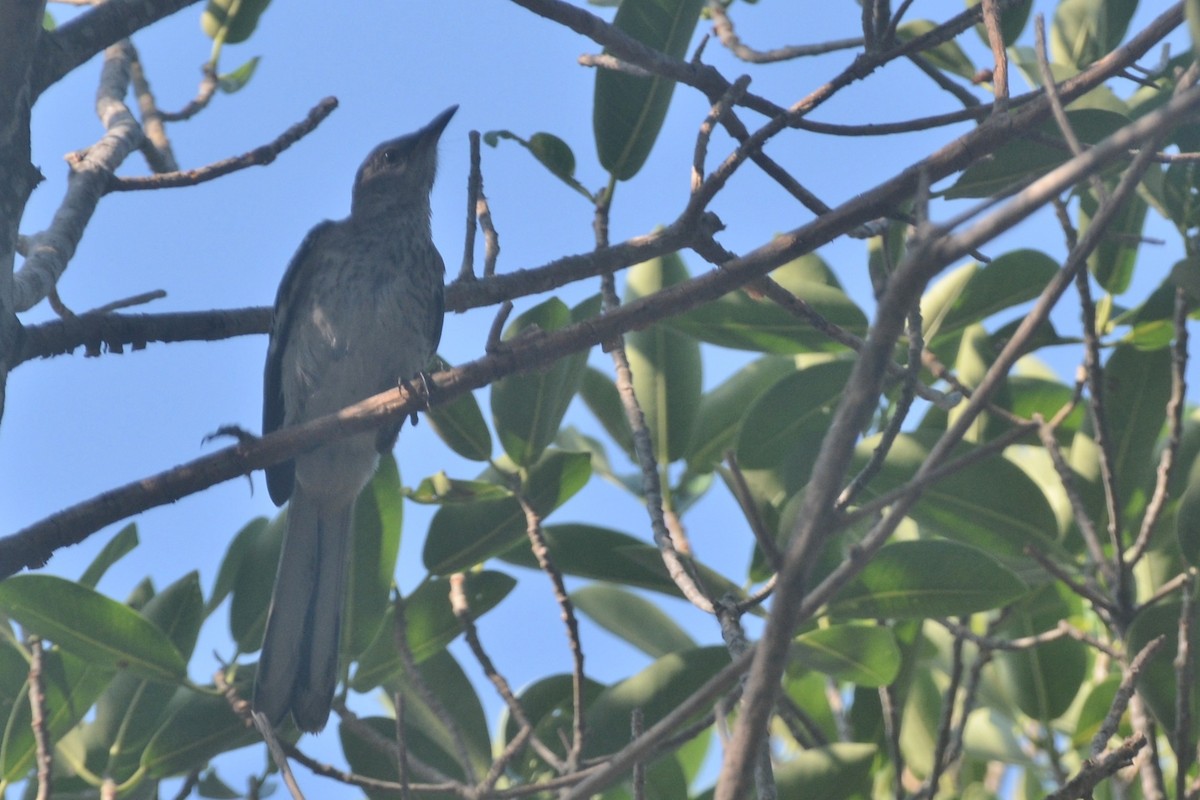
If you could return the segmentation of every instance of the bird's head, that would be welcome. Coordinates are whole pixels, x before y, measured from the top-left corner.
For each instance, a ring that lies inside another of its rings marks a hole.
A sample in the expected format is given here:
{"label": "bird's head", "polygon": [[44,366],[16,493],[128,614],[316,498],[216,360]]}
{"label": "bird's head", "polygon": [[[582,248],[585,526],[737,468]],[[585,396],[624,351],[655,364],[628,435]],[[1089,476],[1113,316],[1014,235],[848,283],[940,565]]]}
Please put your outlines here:
{"label": "bird's head", "polygon": [[384,142],[373,149],[356,174],[352,197],[352,214],[371,213],[414,206],[426,208],[436,173],[437,159],[437,143],[441,134],[458,107],[452,106],[440,114],[424,127],[413,133]]}

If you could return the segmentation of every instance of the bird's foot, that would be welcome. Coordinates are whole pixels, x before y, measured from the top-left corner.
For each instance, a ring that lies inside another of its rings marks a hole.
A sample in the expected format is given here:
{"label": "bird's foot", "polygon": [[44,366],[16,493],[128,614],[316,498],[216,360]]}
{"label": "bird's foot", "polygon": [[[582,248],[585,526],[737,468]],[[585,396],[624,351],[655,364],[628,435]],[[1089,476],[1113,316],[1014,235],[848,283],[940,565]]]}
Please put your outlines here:
{"label": "bird's foot", "polygon": [[231,437],[236,439],[240,445],[245,445],[250,444],[258,440],[258,436],[237,425],[229,424],[221,426],[213,432],[204,436],[202,440],[202,444],[207,444],[221,437]]}

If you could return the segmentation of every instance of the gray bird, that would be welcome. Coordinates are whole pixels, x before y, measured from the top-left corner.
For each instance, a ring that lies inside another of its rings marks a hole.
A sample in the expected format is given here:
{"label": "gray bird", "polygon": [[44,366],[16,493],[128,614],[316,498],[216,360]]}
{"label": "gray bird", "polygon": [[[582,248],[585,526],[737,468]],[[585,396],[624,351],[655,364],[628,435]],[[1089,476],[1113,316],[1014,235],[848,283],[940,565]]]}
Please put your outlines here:
{"label": "gray bird", "polygon": [[[444,263],[432,240],[430,194],[435,179],[438,139],[456,110],[454,105],[417,132],[378,145],[355,175],[350,216],[342,221],[324,221],[311,230],[290,263],[278,291],[264,375],[263,434],[330,414],[416,375],[429,364],[440,338],[443,323]],[[390,451],[399,433],[400,422],[381,429],[345,438],[266,469],[270,497],[279,506],[290,498],[286,530],[256,678],[253,707],[276,726],[290,713],[301,731],[319,731],[327,721],[337,680],[343,588],[351,546],[354,501],[375,472],[380,452]]]}

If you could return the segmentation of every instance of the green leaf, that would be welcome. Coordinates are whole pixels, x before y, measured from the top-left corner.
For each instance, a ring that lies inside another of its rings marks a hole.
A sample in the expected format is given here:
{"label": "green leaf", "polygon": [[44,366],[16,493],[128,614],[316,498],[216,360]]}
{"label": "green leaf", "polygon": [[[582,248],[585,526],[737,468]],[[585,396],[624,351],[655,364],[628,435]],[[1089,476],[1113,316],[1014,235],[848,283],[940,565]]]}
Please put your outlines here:
{"label": "green leaf", "polygon": [[931,347],[961,332],[970,325],[982,322],[994,314],[1037,297],[1045,286],[1059,272],[1059,265],[1054,259],[1037,250],[1022,249],[1003,254],[987,265],[968,264],[939,281],[921,301],[926,337]]}
{"label": "green leaf", "polygon": [[[162,726],[168,712],[168,705],[178,689],[175,685],[151,682],[126,673],[118,673],[97,704],[94,722],[87,726],[87,741],[107,758],[98,768],[120,782],[132,776],[139,767],[141,751]],[[150,599],[142,610],[142,614],[161,629],[186,659],[193,651],[204,616],[204,604],[197,572],[191,572]]]}
{"label": "green leaf", "polygon": [[[999,146],[989,157],[980,160],[963,172],[955,183],[942,194],[947,198],[985,198],[1000,194],[1017,183],[1047,172],[1070,159],[1070,151],[1065,142],[1055,145],[1023,138]],[[1085,144],[1095,144],[1130,122],[1127,117],[1114,111],[1095,108],[1080,108],[1066,111],[1068,119],[1079,140]],[[1051,119],[1039,126],[1037,133],[1059,142],[1062,136]]]}
{"label": "green leaf", "polygon": [[841,742],[803,751],[775,767],[775,777],[779,798],[856,798],[869,796],[873,764],[878,749],[874,744]]}
{"label": "green leaf", "polygon": [[958,616],[997,608],[1010,602],[1029,590],[1017,576],[983,551],[950,541],[921,540],[896,542],[882,547],[855,579],[837,594],[830,605],[831,614],[844,618],[884,618],[895,619]]}
{"label": "green leaf", "polygon": [[[570,523],[543,527],[543,534],[556,566],[565,574],[653,590],[676,597],[682,596],[662,564],[658,549],[629,535],[598,526]],[[527,544],[521,542],[499,556],[505,561],[532,569],[539,569],[538,565]],[[646,552],[646,559],[629,557],[635,552]]]}
{"label": "green leaf", "polygon": [[[1048,553],[1057,549],[1058,521],[1043,491],[1020,467],[1002,456],[991,458],[950,474],[927,489],[908,515],[925,530],[968,543],[994,554],[1024,559],[1025,547],[1032,545]],[[915,435],[901,435],[897,437],[880,471],[867,486],[864,495],[875,496],[904,485],[928,458],[928,443],[937,433],[922,431]],[[855,470],[867,463],[879,441],[877,435],[861,442],[856,450]],[[956,459],[972,453],[974,446],[964,443],[955,448],[948,458]],[[1021,498],[1018,505],[1013,498]]]}
{"label": "green leaf", "polygon": [[395,459],[390,453],[381,457],[379,467],[372,480],[358,498],[354,513],[354,535],[350,566],[347,573],[345,592],[345,623],[343,631],[343,652],[353,656],[360,654],[368,647],[377,635],[393,584],[401,536],[403,503],[400,479]]}
{"label": "green leaf", "polygon": [[1054,62],[1083,69],[1109,53],[1121,43],[1137,5],[1137,0],[1061,0],[1057,5],[1050,33],[1050,51]]}
{"label": "green leaf", "polygon": [[218,76],[218,86],[223,93],[230,94],[236,93],[246,86],[253,76],[261,58],[256,55],[233,71]]}
{"label": "green leaf", "polygon": [[751,403],[784,377],[796,371],[795,363],[791,358],[764,356],[747,364],[719,385],[701,397],[693,429],[693,437],[686,457],[689,471],[699,473],[710,471],[725,458],[725,453],[733,447],[739,427]]}
{"label": "green leaf", "polygon": [[[538,738],[562,757],[567,757],[563,743],[572,741],[574,720],[573,678],[570,674],[557,674],[536,680],[518,694],[518,699]],[[551,769],[544,761],[532,755],[514,760],[513,766],[526,781],[544,778]],[[499,727],[505,746],[519,734],[520,726],[506,707],[502,713]],[[585,675],[582,690],[584,708],[589,708],[606,687]]]}
{"label": "green leaf", "polygon": [[[1173,600],[1142,608],[1134,619],[1127,634],[1127,651],[1131,656],[1140,652],[1151,640],[1161,635],[1166,639],[1153,659],[1145,664],[1137,679],[1137,690],[1161,725],[1162,730],[1176,731],[1176,712],[1177,674],[1172,662],[1178,650],[1178,629],[1182,604]],[[1200,700],[1194,680],[1187,693],[1192,725],[1190,735],[1194,738],[1200,731]],[[1200,636],[1193,612],[1188,645],[1193,654],[1200,645]]]}
{"label": "green leaf", "polygon": [[[492,456],[492,438],[479,405],[474,395],[468,392],[458,396],[448,402],[435,405],[426,412],[425,417],[443,442],[457,454],[469,460],[486,461]],[[443,360],[439,371],[450,367]]]}
{"label": "green leaf", "polygon": [[[51,648],[43,652],[43,683],[46,695],[47,716],[45,722],[50,741],[59,741],[79,723],[114,677],[113,667],[89,658],[80,658],[59,648]],[[0,665],[4,670],[2,674],[18,680],[21,687],[18,694],[10,700],[8,694],[14,684],[6,680],[3,706],[6,722],[3,741],[0,745],[0,767],[3,779],[10,782],[26,777],[34,762],[37,747],[32,728],[30,705],[24,679],[28,671],[28,664],[14,646],[0,644]],[[3,586],[19,577],[42,577],[38,576],[16,576],[5,581]]]}
{"label": "green leaf", "polygon": [[625,453],[632,456],[633,452],[633,434],[615,382],[601,371],[589,366],[585,369],[580,389],[580,396],[588,408],[601,424],[606,432]]}
{"label": "green leaf", "polygon": [[[1057,640],[1019,651],[1002,651],[998,656],[1011,677],[1014,697],[1021,711],[1034,719],[1047,724],[1067,712],[1086,676],[1088,657],[1086,644],[1064,636]],[[1075,611],[1059,593],[1055,585],[1048,584],[1022,598],[1011,606],[1008,614],[997,630],[997,634],[1009,638],[1025,637],[1051,630]]]}
{"label": "green leaf", "polygon": [[[1024,29],[1032,9],[1032,0],[1026,0],[1009,6],[1001,12],[1001,33],[1005,48],[1010,47],[1017,41]],[[987,44],[988,38],[986,30],[982,24],[978,24],[974,28],[982,40]],[[973,7],[979,4],[980,0],[968,0],[968,7]]]}
{"label": "green leaf", "polygon": [[571,592],[570,597],[573,604],[601,627],[654,658],[674,652],[695,648],[696,644],[686,632],[656,605],[633,593],[615,586],[600,584],[593,584]]}
{"label": "green leaf", "polygon": [[1123,344],[1116,347],[1104,368],[1104,394],[1107,429],[1111,441],[1114,473],[1117,477],[1118,496],[1127,508],[1142,508],[1157,465],[1153,456],[1156,443],[1165,423],[1166,407],[1171,391],[1171,352],[1167,349],[1148,352]]}
{"label": "green leaf", "polygon": [[[148,744],[141,756],[141,765],[149,777],[160,778],[182,774],[205,766],[214,757],[261,741],[259,734],[234,713],[227,699],[219,693],[204,693],[180,686],[168,706],[169,721]],[[252,670],[242,670],[234,683],[242,697],[249,697],[252,690]]]}
{"label": "green leaf", "polygon": [[[404,713],[410,752],[427,763],[439,763],[437,753],[457,764],[457,752],[452,735],[441,715],[444,711],[462,733],[469,757],[477,775],[485,774],[492,762],[489,726],[480,700],[471,682],[451,653],[443,649],[418,664],[418,671],[425,686],[440,702],[442,709],[435,711],[426,705],[423,692],[407,672],[402,671],[385,684],[389,699],[401,693],[405,699]],[[418,745],[415,736],[433,748],[426,752],[424,744]],[[456,767],[451,774],[462,774]],[[393,718],[391,736],[395,727]]]}
{"label": "green leaf", "polygon": [[[418,664],[440,652],[461,633],[461,626],[451,607],[449,598],[450,578],[433,578],[425,581],[403,602],[407,624],[407,641]],[[361,658],[350,685],[355,691],[364,692],[374,689],[402,668],[402,662],[394,641],[395,609],[389,605],[382,624],[380,634]],[[469,602],[473,618],[477,619],[496,606],[515,586],[516,580],[503,573],[491,571],[466,574],[467,585],[464,590]]]}
{"label": "green leaf", "polygon": [[224,43],[233,44],[242,42],[249,38],[257,26],[259,18],[269,4],[270,0],[208,0],[201,22],[204,33],[215,40],[219,37]]}
{"label": "green leaf", "polygon": [[[634,390],[645,417],[658,463],[664,465],[683,457],[691,438],[702,386],[702,368],[698,341],[663,324],[655,324],[643,330],[631,332],[626,337],[626,351],[632,373]],[[667,287],[688,280],[688,271],[679,255],[674,253],[633,266],[627,273],[626,302],[649,296]]]}
{"label": "green leaf", "polygon": [[[675,86],[674,81],[661,77],[639,77],[601,68],[596,75],[593,124],[600,164],[618,180],[628,180],[638,172],[647,159],[662,126]],[[682,58],[691,39],[703,6],[703,0],[623,0],[612,23],[616,29],[675,60]]]}
{"label": "green leaf", "polygon": [[[1107,225],[1104,236],[1088,258],[1088,268],[1102,287],[1111,294],[1122,294],[1128,290],[1132,281],[1137,252],[1143,236],[1143,230],[1149,206],[1144,198],[1135,193],[1125,201]],[[1080,210],[1079,235],[1083,236],[1087,231],[1100,205],[1092,188],[1080,193]],[[1115,186],[1115,180],[1105,181],[1110,192]]]}
{"label": "green leaf", "polygon": [[158,627],[132,609],[84,586],[50,575],[25,574],[11,577],[0,583],[0,610],[33,633],[54,642],[67,651],[92,663],[114,669],[123,669],[134,675],[152,680],[173,683],[185,678],[185,663],[178,650]]}
{"label": "green leaf", "polygon": [[[504,450],[515,463],[521,466],[528,466],[536,462],[557,432],[567,408],[579,387],[587,357],[586,351],[561,358],[548,368],[502,378],[491,385],[491,407],[495,426]],[[551,332],[572,323],[571,312],[558,298],[551,298],[520,315],[509,325],[504,338],[510,340],[522,332]]]}
{"label": "green leaf", "polygon": [[205,607],[205,616],[210,615],[234,589],[237,576],[243,561],[258,538],[262,536],[270,521],[264,517],[258,517],[252,520],[237,533],[227,549],[218,571],[211,595]]}
{"label": "green leaf", "polygon": [[137,546],[139,542],[136,523],[129,523],[110,539],[91,563],[77,583],[88,588],[94,588],[108,569]]}
{"label": "green leaf", "polygon": [[406,493],[407,498],[417,503],[438,505],[456,503],[469,503],[509,498],[514,496],[512,491],[506,487],[489,481],[479,480],[463,480],[450,478],[443,472],[439,472],[434,475],[423,479],[419,485]]}
{"label": "green leaf", "polygon": [[739,464],[746,469],[774,468],[801,461],[800,484],[805,480],[832,418],[832,410],[844,392],[853,364],[843,359],[814,364],[786,376],[749,403],[736,439],[736,448]]}
{"label": "green leaf", "polygon": [[[526,535],[527,521],[519,501],[513,498],[441,506],[433,517],[424,546],[423,559],[426,568],[434,574],[443,575],[467,569],[507,550]],[[524,491],[526,499],[542,519],[581,489],[591,476],[590,456],[586,453],[551,450],[531,469]]]}
{"label": "green leaf", "polygon": [[[953,39],[942,42],[934,47],[921,51],[919,55],[941,70],[958,76],[970,81],[975,77],[977,69],[959,45]],[[936,23],[923,19],[913,21],[900,25],[896,30],[897,41],[904,43],[928,33],[938,27]]]}
{"label": "green leaf", "polygon": [[[1112,675],[1093,685],[1085,686],[1086,694],[1071,732],[1071,745],[1080,748],[1088,746],[1108,715],[1121,681],[1121,675]],[[1127,736],[1133,732],[1127,723],[1119,726],[1118,735]]]}
{"label": "green leaf", "polygon": [[590,200],[594,200],[594,195],[575,178],[576,161],[572,149],[564,140],[552,134],[541,132],[533,134],[528,141],[507,130],[495,130],[486,132],[483,136],[484,142],[492,147],[496,147],[502,139],[514,141],[526,149],[557,178],[574,190]]}
{"label": "green leaf", "polygon": [[[786,355],[810,352],[836,352],[846,350],[804,319],[764,298],[755,298],[741,290],[693,310],[669,319],[668,324],[702,341],[723,347]],[[812,254],[785,264],[769,276],[830,322],[855,335],[862,335],[867,330],[866,316],[840,288],[822,275],[824,263]]]}
{"label": "green leaf", "polygon": [[649,728],[674,709],[729,662],[728,652],[722,645],[673,653],[659,659],[645,669],[605,690],[589,707],[587,715],[588,738],[583,752],[586,758],[615,752],[629,742],[629,716],[635,708],[642,710],[645,728]]}
{"label": "green leaf", "polygon": [[791,656],[802,665],[838,680],[862,686],[877,687],[891,684],[899,672],[901,655],[895,636],[889,628],[880,625],[847,624],[815,629],[799,635],[793,641]]}
{"label": "green leaf", "polygon": [[[237,556],[230,608],[230,631],[241,652],[253,652],[260,649],[279,559],[287,524],[287,512],[286,508],[265,525],[258,525],[256,519],[240,533],[227,554],[226,561]],[[246,544],[240,543],[245,534]]]}

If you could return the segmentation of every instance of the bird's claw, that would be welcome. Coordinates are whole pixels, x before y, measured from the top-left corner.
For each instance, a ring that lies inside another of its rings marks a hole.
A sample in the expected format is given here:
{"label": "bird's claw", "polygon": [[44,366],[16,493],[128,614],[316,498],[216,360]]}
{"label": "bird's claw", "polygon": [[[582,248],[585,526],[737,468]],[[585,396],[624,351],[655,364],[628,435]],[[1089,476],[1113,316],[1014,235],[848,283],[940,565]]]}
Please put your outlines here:
{"label": "bird's claw", "polygon": [[245,445],[250,444],[258,440],[258,436],[237,425],[229,424],[219,427],[211,433],[205,435],[202,440],[202,444],[207,444],[221,437],[231,437],[236,439],[240,445]]}

